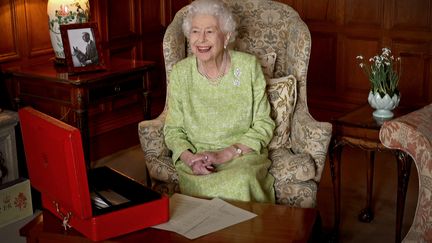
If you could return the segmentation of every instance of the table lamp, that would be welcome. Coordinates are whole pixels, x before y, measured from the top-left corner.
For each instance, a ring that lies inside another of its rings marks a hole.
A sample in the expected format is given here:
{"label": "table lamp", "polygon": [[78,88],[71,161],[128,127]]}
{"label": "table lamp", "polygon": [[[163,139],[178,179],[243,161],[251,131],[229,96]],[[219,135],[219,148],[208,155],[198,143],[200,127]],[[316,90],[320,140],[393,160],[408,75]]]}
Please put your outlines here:
{"label": "table lamp", "polygon": [[77,23],[84,23],[89,21],[89,9],[90,9],[88,0],[48,0],[47,9],[50,36],[51,42],[55,55],[56,63],[61,64],[66,64],[61,34],[60,31],[60,25],[70,24]]}

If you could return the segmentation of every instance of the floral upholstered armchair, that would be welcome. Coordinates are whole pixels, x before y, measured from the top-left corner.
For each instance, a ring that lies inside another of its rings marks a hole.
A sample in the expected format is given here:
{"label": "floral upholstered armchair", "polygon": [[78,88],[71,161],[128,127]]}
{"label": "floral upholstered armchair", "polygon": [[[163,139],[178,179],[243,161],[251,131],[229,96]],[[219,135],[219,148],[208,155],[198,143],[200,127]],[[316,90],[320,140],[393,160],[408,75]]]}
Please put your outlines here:
{"label": "floral upholstered armchair", "polygon": [[432,242],[432,189],[431,185],[432,179],[432,103],[423,108],[393,120],[384,123],[380,130],[380,139],[384,146],[393,149],[397,149],[402,151],[411,156],[415,164],[419,178],[419,186],[417,206],[413,222],[403,242]]}
{"label": "floral upholstered armchair", "polygon": [[[331,124],[314,120],[307,110],[306,79],[311,47],[311,39],[309,30],[296,11],[287,5],[275,1],[259,0],[231,0],[226,2],[235,16],[238,24],[236,40],[230,48],[256,55],[261,64],[268,83],[267,90],[272,109],[272,117],[276,123],[275,135],[269,146],[269,154],[272,165],[270,171],[275,178],[276,203],[299,207],[315,207],[317,190],[321,177],[331,136]],[[148,121],[142,121],[138,127],[141,146],[144,152],[147,167],[151,178],[152,186],[155,190],[170,194],[178,190],[178,176],[173,165],[170,152],[165,145],[163,134],[164,121],[169,107],[165,106],[164,110],[158,118]],[[163,49],[168,85],[169,81],[169,74],[174,64],[187,56],[190,52],[187,41],[182,32],[182,21],[187,12],[187,6],[178,12],[166,31],[163,42]]]}

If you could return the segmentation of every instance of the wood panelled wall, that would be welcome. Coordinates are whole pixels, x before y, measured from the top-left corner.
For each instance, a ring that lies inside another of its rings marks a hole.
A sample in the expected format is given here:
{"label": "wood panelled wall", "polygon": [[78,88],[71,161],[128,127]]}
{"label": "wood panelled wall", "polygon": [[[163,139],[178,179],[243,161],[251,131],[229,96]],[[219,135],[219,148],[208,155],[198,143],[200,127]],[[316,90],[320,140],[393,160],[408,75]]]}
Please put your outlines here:
{"label": "wood panelled wall", "polygon": [[[319,119],[327,120],[366,102],[369,84],[367,79],[358,66],[355,57],[359,55],[370,57],[379,53],[382,47],[390,47],[395,55],[402,57],[403,72],[400,84],[402,96],[400,105],[421,105],[432,102],[432,0],[280,0],[296,9],[309,27],[312,37],[312,51],[308,75],[308,97],[309,107],[313,115]],[[177,11],[191,0],[90,0],[92,20],[98,22],[104,47],[110,49],[111,55],[154,60],[159,64],[152,86],[156,114],[163,107],[165,87],[165,78],[161,43],[165,29]],[[2,26],[0,48],[0,65],[4,67],[32,59],[52,58],[53,54],[49,40],[46,11],[46,0],[0,0],[0,26]]]}
{"label": "wood panelled wall", "polygon": [[[317,0],[313,1],[299,0],[295,3],[297,9],[309,27],[312,37],[312,51],[308,75],[308,94],[309,106],[314,114],[330,117],[366,102],[370,86],[368,81],[356,62],[356,56],[361,55],[371,57],[381,52],[381,47],[390,47],[395,55],[402,57],[402,74],[400,82],[401,96],[401,105],[410,105],[419,106],[432,102],[432,61],[432,0]],[[326,114],[321,113],[326,110]]]}
{"label": "wood panelled wall", "polygon": [[46,9],[47,4],[46,1],[34,0],[0,0],[0,21],[1,31],[0,54],[0,64],[19,62],[45,55],[53,54],[48,33],[48,29]]}

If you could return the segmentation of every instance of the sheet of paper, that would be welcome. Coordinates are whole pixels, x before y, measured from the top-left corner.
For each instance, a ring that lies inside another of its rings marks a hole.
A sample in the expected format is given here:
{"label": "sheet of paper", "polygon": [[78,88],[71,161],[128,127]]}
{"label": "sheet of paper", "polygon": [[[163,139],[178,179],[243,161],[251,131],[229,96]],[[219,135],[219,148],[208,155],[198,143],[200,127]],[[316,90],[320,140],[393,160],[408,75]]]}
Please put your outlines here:
{"label": "sheet of paper", "polygon": [[170,220],[166,223],[154,226],[154,228],[176,232],[190,239],[194,239],[199,237],[222,229],[227,227],[250,219],[257,215],[234,206],[222,200],[217,198],[210,200],[200,199],[180,194],[174,194],[170,199]]}

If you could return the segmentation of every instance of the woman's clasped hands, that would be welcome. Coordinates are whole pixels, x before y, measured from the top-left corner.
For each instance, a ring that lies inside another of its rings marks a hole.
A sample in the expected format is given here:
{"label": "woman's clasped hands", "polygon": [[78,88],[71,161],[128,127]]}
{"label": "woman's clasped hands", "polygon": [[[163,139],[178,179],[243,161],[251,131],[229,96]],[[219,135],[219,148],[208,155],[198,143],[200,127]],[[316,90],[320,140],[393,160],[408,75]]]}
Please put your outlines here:
{"label": "woman's clasped hands", "polygon": [[195,154],[192,159],[188,162],[187,163],[191,168],[194,174],[199,175],[206,175],[212,173],[214,170],[214,168],[212,164],[208,159],[208,156],[203,154]]}
{"label": "woman's clasped hands", "polygon": [[208,151],[194,154],[189,151],[185,151],[181,156],[181,160],[185,162],[191,169],[195,175],[206,175],[215,172],[214,164],[221,164],[226,162],[231,159],[229,151],[225,150],[210,152]]}

